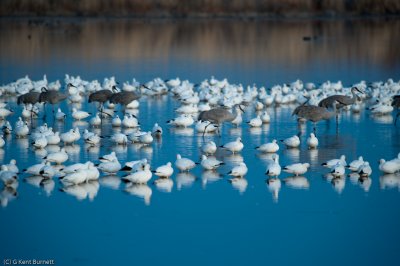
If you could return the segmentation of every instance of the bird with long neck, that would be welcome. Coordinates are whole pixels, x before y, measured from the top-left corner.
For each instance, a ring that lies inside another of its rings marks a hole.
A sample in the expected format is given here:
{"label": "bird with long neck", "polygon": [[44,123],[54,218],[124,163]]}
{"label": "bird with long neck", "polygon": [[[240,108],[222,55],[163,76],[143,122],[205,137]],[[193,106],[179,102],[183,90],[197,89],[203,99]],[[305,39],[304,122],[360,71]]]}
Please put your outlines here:
{"label": "bird with long neck", "polygon": [[216,108],[206,111],[201,112],[199,115],[198,120],[205,121],[209,121],[210,123],[205,127],[205,131],[203,132],[203,136],[206,131],[207,127],[211,124],[216,124],[218,127],[218,131],[220,134],[220,126],[225,122],[232,122],[236,117],[240,111],[244,112],[239,103],[238,105],[233,106],[233,111],[231,112],[225,108],[221,107]]}

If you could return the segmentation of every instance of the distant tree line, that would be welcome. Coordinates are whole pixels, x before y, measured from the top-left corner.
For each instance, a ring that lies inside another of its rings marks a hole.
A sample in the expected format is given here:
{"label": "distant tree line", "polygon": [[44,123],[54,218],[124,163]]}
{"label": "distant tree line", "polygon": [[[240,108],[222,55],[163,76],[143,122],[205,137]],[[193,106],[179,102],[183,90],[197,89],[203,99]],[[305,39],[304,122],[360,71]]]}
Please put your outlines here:
{"label": "distant tree line", "polygon": [[299,17],[322,16],[343,16],[396,15],[400,15],[400,0],[189,0],[70,0],[0,0],[0,16],[90,16],[161,17],[254,17]]}

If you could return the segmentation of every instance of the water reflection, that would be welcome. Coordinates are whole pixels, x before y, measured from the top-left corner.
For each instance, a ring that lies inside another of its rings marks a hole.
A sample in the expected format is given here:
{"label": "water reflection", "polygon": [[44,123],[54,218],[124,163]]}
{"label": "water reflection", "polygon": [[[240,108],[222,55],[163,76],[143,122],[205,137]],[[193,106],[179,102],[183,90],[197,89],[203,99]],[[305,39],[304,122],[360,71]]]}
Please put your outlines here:
{"label": "water reflection", "polygon": [[180,190],[183,188],[181,187],[191,187],[195,181],[196,180],[196,176],[194,174],[185,172],[180,172],[182,173],[178,173],[176,176],[177,189]]}
{"label": "water reflection", "polygon": [[293,176],[283,179],[284,184],[292,188],[297,189],[309,189],[310,185],[310,184],[307,178],[303,176]]}
{"label": "water reflection", "polygon": [[152,194],[152,190],[148,185],[142,184],[138,184],[128,183],[125,188],[124,191],[134,196],[144,199],[144,201],[146,205],[150,205],[150,202]]}
{"label": "water reflection", "polygon": [[234,189],[238,190],[241,195],[246,191],[248,185],[248,181],[243,177],[234,177],[236,178],[229,179],[229,181]]}

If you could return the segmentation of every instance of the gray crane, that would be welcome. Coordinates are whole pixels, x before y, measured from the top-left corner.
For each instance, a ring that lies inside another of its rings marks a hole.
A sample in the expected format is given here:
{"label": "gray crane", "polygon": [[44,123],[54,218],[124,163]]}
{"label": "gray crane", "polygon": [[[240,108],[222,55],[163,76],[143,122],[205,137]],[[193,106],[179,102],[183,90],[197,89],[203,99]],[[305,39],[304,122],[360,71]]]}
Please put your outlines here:
{"label": "gray crane", "polygon": [[[94,102],[98,102],[100,105],[99,110],[102,114],[103,113],[104,103],[107,102],[116,91],[116,87],[114,85],[112,88],[112,91],[107,89],[100,90],[92,93],[89,95],[88,100],[89,103]],[[108,113],[107,115],[109,115]]]}
{"label": "gray crane", "polygon": [[313,131],[316,136],[316,123],[322,120],[327,120],[329,119],[336,114],[336,109],[337,101],[335,101],[331,104],[333,104],[333,111],[330,111],[326,108],[318,106],[308,105],[303,104],[299,106],[293,111],[292,115],[296,115],[298,118],[302,118],[307,120],[313,122]]}
{"label": "gray crane", "polygon": [[17,103],[18,105],[22,103],[23,104],[26,106],[26,105],[31,104],[32,106],[30,111],[31,117],[30,115],[31,121],[31,125],[32,123],[33,117],[33,113],[35,113],[37,115],[33,110],[33,106],[37,103],[39,102],[39,98],[40,94],[39,92],[31,91],[29,92],[19,96],[17,99]]}
{"label": "gray crane", "polygon": [[396,95],[394,96],[393,97],[392,106],[398,110],[398,112],[395,119],[395,123],[394,123],[396,126],[397,118],[399,117],[400,113],[400,95]]}
{"label": "gray crane", "polygon": [[[54,111],[55,113],[54,105],[59,103],[67,99],[67,95],[61,92],[54,90],[49,90],[45,87],[42,87],[41,91],[42,91],[39,96],[39,102],[43,102],[46,104],[48,103],[52,105],[52,106],[53,118],[54,116]],[[75,86],[70,83],[69,82],[68,87],[72,86],[75,87]],[[44,120],[46,116],[46,112],[43,118]]]}
{"label": "gray crane", "polygon": [[[110,96],[109,101],[110,103],[119,104],[123,106],[125,111],[126,106],[130,103],[135,100],[137,100],[141,97],[141,93],[137,93],[133,91],[120,91],[122,92],[115,93]],[[151,90],[148,87],[142,84],[139,88],[139,92],[141,89],[142,88],[148,89]],[[113,88],[113,90],[115,89],[117,88]]]}
{"label": "gray crane", "polygon": [[[333,107],[334,103],[336,105],[336,109],[339,110],[345,106],[351,105],[355,103],[358,97],[356,93],[356,91],[357,91],[361,93],[364,93],[357,88],[355,86],[351,88],[352,97],[344,95],[333,95],[326,98],[320,101],[318,105],[320,107],[329,108]],[[338,113],[336,113],[336,123],[338,123]]]}
{"label": "gray crane", "polygon": [[239,109],[243,112],[244,112],[239,103],[233,107],[233,112],[228,111],[226,108],[220,107],[216,108],[206,111],[201,112],[198,117],[198,120],[211,122],[205,127],[203,134],[204,137],[204,135],[208,126],[211,124],[214,124],[218,126],[218,131],[220,134],[220,126],[225,122],[230,122],[234,120],[238,114],[239,110]]}

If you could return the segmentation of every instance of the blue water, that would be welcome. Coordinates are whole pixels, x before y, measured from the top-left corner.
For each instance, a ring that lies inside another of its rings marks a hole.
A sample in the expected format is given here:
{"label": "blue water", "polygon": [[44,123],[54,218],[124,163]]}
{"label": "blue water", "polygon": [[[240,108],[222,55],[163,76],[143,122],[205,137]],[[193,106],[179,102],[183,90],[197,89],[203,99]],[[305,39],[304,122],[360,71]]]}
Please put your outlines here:
{"label": "blue water", "polygon": [[[378,159],[393,159],[400,150],[400,126],[394,127],[392,117],[374,118],[364,109],[359,116],[346,111],[341,117],[337,132],[334,121],[320,123],[317,128],[320,145],[317,151],[307,150],[305,140],[312,128],[310,124],[303,130],[301,149],[287,150],[282,145],[279,152],[281,165],[297,162],[311,162],[311,169],[305,176],[310,182],[310,189],[295,189],[283,184],[278,199],[274,199],[265,182],[266,157],[253,148],[274,138],[282,139],[298,132],[296,121],[290,114],[295,106],[268,108],[273,122],[259,130],[252,130],[245,124],[237,130],[225,125],[220,140],[216,136],[206,137],[222,144],[241,136],[245,145],[240,155],[232,156],[228,152],[218,151],[217,157],[228,163],[217,171],[225,175],[241,156],[249,168],[247,189],[242,193],[231,186],[226,175],[216,180],[207,179],[205,173],[198,167],[192,171],[194,181],[182,184],[176,172],[172,177],[174,185],[170,194],[149,183],[152,194],[149,205],[143,199],[126,192],[123,182],[116,189],[105,185],[106,176],[101,178],[98,192],[93,200],[80,200],[58,190],[62,186],[55,180],[55,189],[48,195],[43,189],[22,181],[27,176],[21,174],[17,197],[0,210],[0,259],[54,259],[58,265],[269,265],[398,265],[398,249],[400,210],[397,206],[400,196],[398,185],[390,188],[378,168]],[[101,79],[114,75],[121,81],[136,79],[144,82],[159,76],[166,78],[178,76],[196,83],[213,75],[219,78],[227,77],[230,82],[269,86],[300,78],[306,81],[342,80],[346,84],[365,80],[370,81],[400,78],[400,55],[394,48],[398,43],[394,33],[399,29],[399,21],[344,21],[258,22],[203,22],[155,22],[147,24],[129,21],[62,21],[61,27],[39,25],[27,27],[26,22],[1,20],[2,32],[0,66],[0,83],[7,83],[26,74],[37,79],[46,73],[49,80],[62,79],[65,73],[78,74],[85,79]],[[153,168],[174,160],[177,153],[199,162],[202,137],[191,131],[175,130],[164,123],[174,117],[178,103],[171,95],[158,98],[141,98],[138,116],[143,129],[150,129],[155,122],[160,122],[165,131],[162,140],[146,147],[130,144],[126,148],[113,146],[105,139],[101,148],[88,151],[81,139],[72,151],[73,155],[68,163],[92,161],[114,149],[122,162],[148,157]],[[319,164],[344,153],[348,163],[361,155],[373,165],[372,184],[368,191],[347,177],[343,191],[338,191],[323,176],[329,171]],[[20,170],[39,161],[42,155],[29,148],[29,141],[10,138],[6,142],[0,162],[7,163],[16,157]],[[310,43],[302,41],[302,37],[316,31],[321,38]],[[63,131],[74,124],[69,120],[64,124],[53,124],[57,130]],[[11,97],[9,104],[18,111],[10,119],[13,125],[20,111]],[[246,108],[245,121],[254,116],[253,107]],[[107,121],[101,130],[103,135],[113,132]],[[83,109],[95,112],[95,107],[84,102]],[[73,107],[64,103],[60,106],[66,113]],[[394,42],[388,42],[381,37],[390,35]],[[25,40],[27,33],[32,35],[31,44]],[[248,35],[237,37],[235,29]],[[282,172],[281,179],[290,176]],[[79,128],[87,128],[83,122]]]}

